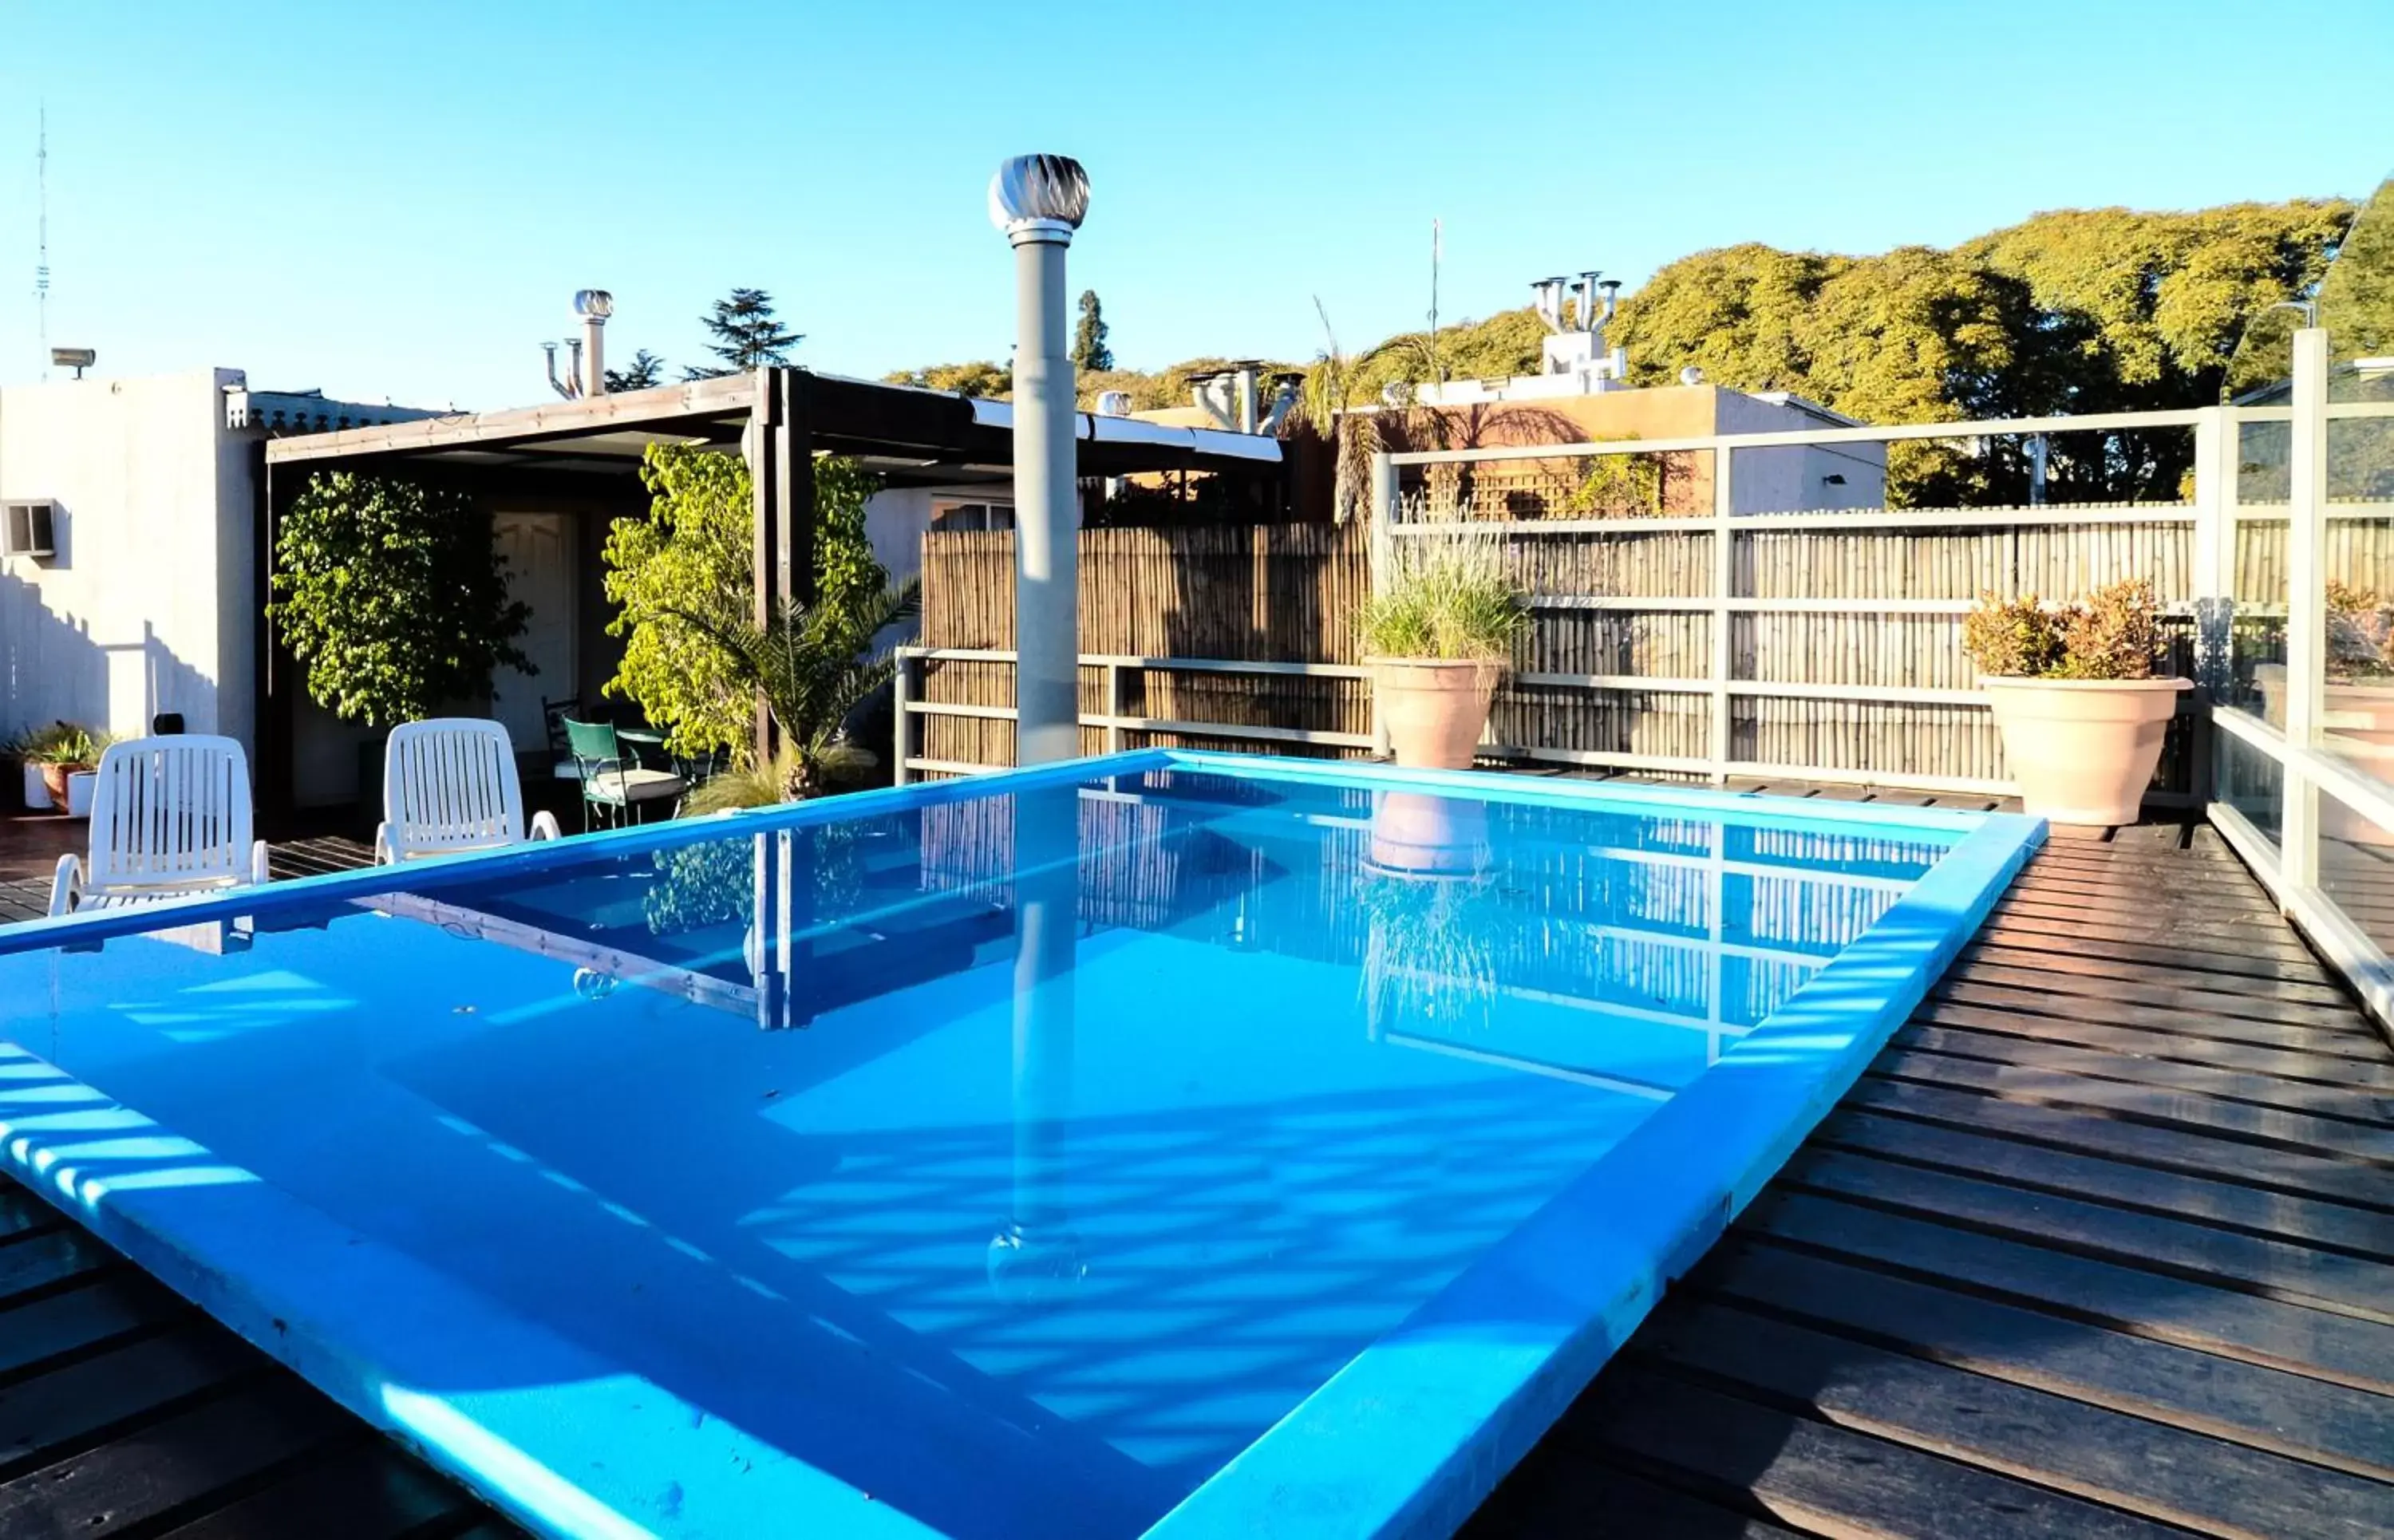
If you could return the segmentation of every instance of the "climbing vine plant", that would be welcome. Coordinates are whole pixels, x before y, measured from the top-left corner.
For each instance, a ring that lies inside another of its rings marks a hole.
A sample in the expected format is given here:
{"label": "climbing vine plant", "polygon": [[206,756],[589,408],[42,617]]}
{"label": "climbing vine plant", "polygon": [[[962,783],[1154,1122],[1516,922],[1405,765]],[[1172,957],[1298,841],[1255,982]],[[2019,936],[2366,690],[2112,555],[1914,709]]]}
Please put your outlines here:
{"label": "climbing vine plant", "polygon": [[461,494],[394,478],[335,472],[313,476],[281,522],[274,544],[270,613],[305,673],[306,689],[313,700],[342,718],[381,728],[429,716],[445,704],[487,694],[495,668],[534,670],[515,641],[527,628],[529,607],[508,596],[506,564],[495,546],[491,518]]}

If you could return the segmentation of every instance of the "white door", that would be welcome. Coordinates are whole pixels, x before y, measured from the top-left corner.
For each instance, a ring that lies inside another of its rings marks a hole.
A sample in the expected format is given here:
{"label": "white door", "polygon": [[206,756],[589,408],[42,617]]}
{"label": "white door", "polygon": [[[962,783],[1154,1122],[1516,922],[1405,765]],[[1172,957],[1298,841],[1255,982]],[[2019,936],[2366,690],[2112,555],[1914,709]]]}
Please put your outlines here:
{"label": "white door", "polygon": [[542,700],[567,700],[576,696],[576,589],[572,520],[560,514],[500,514],[493,519],[496,546],[507,563],[509,594],[531,608],[526,630],[516,643],[538,670],[533,676],[508,667],[499,670],[493,678],[493,717],[506,727],[519,753],[543,753],[547,740]]}

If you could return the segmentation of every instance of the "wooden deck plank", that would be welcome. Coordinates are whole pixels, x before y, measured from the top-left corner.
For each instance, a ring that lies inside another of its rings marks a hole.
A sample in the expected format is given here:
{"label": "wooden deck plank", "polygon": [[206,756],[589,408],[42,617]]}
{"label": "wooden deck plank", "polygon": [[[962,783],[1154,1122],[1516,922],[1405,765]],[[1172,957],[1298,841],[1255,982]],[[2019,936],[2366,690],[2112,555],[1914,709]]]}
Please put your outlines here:
{"label": "wooden deck plank", "polygon": [[1767,1200],[1756,1203],[1753,1227],[1765,1234],[1826,1253],[1848,1256],[2020,1300],[2084,1321],[2386,1395],[2394,1394],[2394,1331],[2386,1326],[2114,1262],[2008,1240],[1976,1231],[1787,1188],[1774,1188]]}
{"label": "wooden deck plank", "polygon": [[2387,1489],[2382,1483],[2162,1423],[2131,1420],[2049,1391],[2005,1382],[1716,1303],[1690,1300],[1666,1307],[1638,1336],[1638,1350],[1679,1370],[1729,1383],[1760,1399],[1811,1409],[1838,1426],[2208,1533],[2300,1533],[2329,1540],[2361,1540],[2385,1534]]}
{"label": "wooden deck plank", "polygon": [[1968,1294],[1940,1281],[1889,1274],[1856,1258],[1825,1257],[1786,1247],[1748,1232],[1734,1235],[1690,1274],[1687,1288],[1878,1346],[2098,1406],[2385,1481],[2394,1481],[2394,1400],[2153,1338],[2087,1324],[2020,1302]]}
{"label": "wooden deck plank", "polygon": [[149,1526],[191,1505],[195,1490],[204,1494],[256,1480],[272,1470],[357,1438],[359,1425],[292,1375],[264,1376],[227,1396],[206,1400],[95,1447],[0,1483],[0,1533],[105,1537]]}
{"label": "wooden deck plank", "polygon": [[2267,1015],[2232,1015],[2206,1009],[2202,1000],[2178,997],[2175,1003],[2120,999],[2058,990],[2040,978],[2028,979],[1991,967],[1957,969],[1936,987],[1934,997],[2037,1014],[2091,1016],[2113,1024],[2166,1032],[2210,1017],[2224,1021],[2253,1020],[2302,1029],[2327,1052],[2341,1042],[2361,1053],[2374,1054],[2377,1038],[2356,1020],[2331,1014],[2292,1021]]}
{"label": "wooden deck plank", "polygon": [[2105,1007],[2146,1007],[2177,1015],[2203,1015],[2268,1021],[2368,1036],[2342,1003],[2299,1003],[2199,986],[2186,980],[2164,983],[2138,970],[2092,976],[2039,966],[2014,967],[1981,958],[1963,971],[1964,987],[2023,990],[2098,1002]]}
{"label": "wooden deck plank", "polygon": [[[2143,1518],[1767,1406],[1656,1372],[1639,1356],[1610,1368],[1558,1431],[1600,1442],[1646,1465],[1751,1496],[1777,1519],[1829,1535],[1949,1533],[1981,1540],[2048,1540],[2060,1533],[2087,1540],[2154,1540],[2173,1533]],[[1934,1515],[1934,1529],[1923,1527],[1924,1515]]]}
{"label": "wooden deck plank", "polygon": [[1956,1173],[1993,1178],[2027,1191],[2080,1197],[2157,1215],[2181,1217],[2269,1239],[2284,1240],[2394,1263],[2394,1219],[2346,1204],[2274,1191],[2204,1174],[2176,1172],[1965,1129],[1937,1125],[1862,1109],[1850,1099],[1817,1133],[1811,1146],[1873,1154]]}
{"label": "wooden deck plank", "polygon": [[2367,1037],[2355,1033],[2348,1039],[2323,1039],[2312,1029],[2184,1016],[2167,1029],[2116,1024],[2074,1014],[2041,1015],[2013,1008],[1972,1005],[1950,998],[1932,998],[1914,1014],[1918,1022],[2156,1058],[2174,1059],[2339,1086],[2394,1087],[2394,1064],[2373,1053]]}
{"label": "wooden deck plank", "polygon": [[[2006,1182],[1910,1165],[1870,1153],[1807,1149],[1782,1174],[1794,1188],[2070,1252],[2197,1282],[2241,1288],[2276,1299],[2354,1316],[2384,1327],[2394,1326],[2394,1270],[2380,1262],[2277,1239],[2241,1234],[2177,1217],[2141,1212],[2090,1199],[2023,1191]],[[2376,1360],[2394,1384],[2394,1332],[2352,1334],[2375,1342]]]}
{"label": "wooden deck plank", "polygon": [[[2164,1087],[2095,1077],[2067,1069],[2043,1069],[1896,1048],[1873,1063],[1873,1073],[1927,1084],[1974,1089],[2011,1099],[2111,1112],[2165,1126],[2354,1162],[2382,1195],[2391,1180],[2384,1169],[2360,1165],[2365,1153],[2357,1147],[2371,1132],[2334,1119]],[[2378,1130],[2367,1158],[2380,1160],[2394,1136]]]}
{"label": "wooden deck plank", "polygon": [[1879,1109],[1957,1128],[1992,1132],[2027,1144],[2092,1154],[2245,1184],[2282,1196],[2316,1197],[2374,1213],[2394,1213],[2394,1191],[2381,1170],[2329,1156],[2250,1143],[2167,1122],[2106,1114],[2108,1109],[2001,1099],[1974,1087],[1934,1085],[1866,1074],[1846,1099],[1848,1107]]}
{"label": "wooden deck plank", "polygon": [[[165,1532],[161,1540],[252,1540],[260,1535],[319,1535],[340,1540],[387,1540],[421,1536],[443,1520],[481,1514],[454,1486],[404,1457],[382,1441],[362,1436],[357,1442],[319,1462],[309,1464],[270,1485]],[[513,1533],[511,1527],[499,1527],[495,1533]]]}
{"label": "wooden deck plank", "polygon": [[1527,1540],[1582,1540],[1591,1535],[1668,1537],[1672,1540],[1797,1540],[1796,1531],[1584,1458],[1533,1455],[1502,1496],[1486,1507],[1461,1531],[1464,1540],[1497,1533]]}
{"label": "wooden deck plank", "polygon": [[1898,1049],[1952,1056],[2038,1070],[2061,1070],[2079,1075],[2144,1086],[2163,1086],[2241,1102],[2346,1120],[2358,1125],[2346,1151],[2357,1156],[2394,1162],[2394,1127],[2387,1121],[2387,1097],[2369,1089],[2240,1071],[2215,1065],[2082,1046],[2074,1042],[1982,1032],[1946,1025],[1915,1023],[1901,1030],[1891,1041]]}
{"label": "wooden deck plank", "polygon": [[[2325,981],[2303,981],[2217,972],[2193,972],[2174,962],[2148,962],[2046,949],[2013,947],[1998,937],[1989,937],[1968,950],[1968,960],[2008,969],[2059,973],[2067,978],[2133,981],[2238,997],[2316,1006],[2340,1013],[2349,1003],[2346,992]],[[2057,985],[2067,993],[2068,984]]]}
{"label": "wooden deck plank", "polygon": [[2290,941],[2281,950],[2226,953],[2217,949],[2174,946],[2164,942],[2124,941],[2089,934],[2084,928],[2024,919],[1998,912],[1979,933],[1982,941],[2024,950],[2149,964],[2177,968],[2191,976],[2227,975],[2296,982],[2333,983],[2325,967]]}

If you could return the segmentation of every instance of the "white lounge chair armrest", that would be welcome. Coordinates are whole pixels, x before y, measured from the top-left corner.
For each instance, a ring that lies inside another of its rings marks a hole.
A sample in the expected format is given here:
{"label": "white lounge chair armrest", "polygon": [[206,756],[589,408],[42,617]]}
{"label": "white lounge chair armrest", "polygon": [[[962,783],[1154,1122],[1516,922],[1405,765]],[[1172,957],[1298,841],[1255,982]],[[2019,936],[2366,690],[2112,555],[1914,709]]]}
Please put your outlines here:
{"label": "white lounge chair armrest", "polygon": [[270,881],[270,849],[267,840],[254,840],[251,855],[250,878],[253,884],[262,885]]}
{"label": "white lounge chair armrest", "polygon": [[60,855],[57,865],[48,914],[53,916],[64,915],[72,913],[81,898],[83,884],[83,863],[80,855],[71,852]]}
{"label": "white lounge chair armrest", "polygon": [[534,813],[532,820],[528,838],[533,841],[560,838],[559,826],[553,813],[544,809]]}
{"label": "white lounge chair armrest", "polygon": [[395,862],[396,857],[391,848],[389,837],[390,823],[386,820],[378,823],[374,839],[373,853],[374,863],[378,865]]}

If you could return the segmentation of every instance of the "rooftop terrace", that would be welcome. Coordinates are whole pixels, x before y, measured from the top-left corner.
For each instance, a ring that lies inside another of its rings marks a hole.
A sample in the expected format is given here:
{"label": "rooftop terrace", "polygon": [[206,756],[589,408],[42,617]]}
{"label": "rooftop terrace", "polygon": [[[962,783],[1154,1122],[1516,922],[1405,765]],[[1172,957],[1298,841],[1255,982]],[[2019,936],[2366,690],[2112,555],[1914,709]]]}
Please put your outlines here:
{"label": "rooftop terrace", "polygon": [[[1468,1526],[1475,1538],[1566,1533],[1707,1535],[2370,1535],[2394,1524],[2394,1057],[2209,827],[2163,823],[2055,839],[2020,876],[1977,941],[1767,1192],[1669,1297]],[[20,1191],[0,1195],[0,1535],[495,1536],[513,1530]],[[362,847],[319,839],[277,848],[278,875],[362,862]],[[0,858],[0,920],[38,907],[46,891]],[[1820,796],[1927,802],[1927,795],[1774,784]]]}

